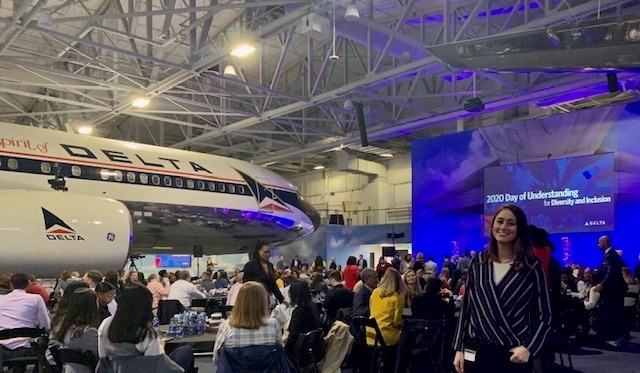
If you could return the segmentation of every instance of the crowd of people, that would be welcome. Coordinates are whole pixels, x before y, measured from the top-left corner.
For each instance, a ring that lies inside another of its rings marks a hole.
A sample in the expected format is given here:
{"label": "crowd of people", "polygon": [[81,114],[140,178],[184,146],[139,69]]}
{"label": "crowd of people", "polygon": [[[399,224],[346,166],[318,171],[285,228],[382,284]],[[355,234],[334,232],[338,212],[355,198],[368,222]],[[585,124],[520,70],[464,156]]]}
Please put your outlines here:
{"label": "crowd of people", "polygon": [[[219,326],[213,351],[213,359],[220,371],[233,371],[233,366],[252,364],[239,349],[248,349],[256,364],[264,364],[266,354],[277,353],[280,358],[269,360],[275,369],[287,370],[308,363],[295,349],[297,337],[318,330],[340,348],[318,343],[313,361],[339,367],[345,357],[350,337],[348,324],[352,317],[361,316],[375,320],[386,347],[383,352],[384,371],[393,371],[398,357],[404,319],[450,320],[454,326],[450,342],[453,367],[457,372],[514,371],[542,371],[554,361],[553,348],[571,336],[580,342],[592,329],[602,341],[618,349],[628,341],[637,318],[639,283],[637,277],[612,248],[611,238],[603,235],[597,242],[604,254],[602,266],[594,269],[576,264],[563,268],[551,254],[554,248],[545,230],[529,225],[522,210],[512,205],[504,205],[494,216],[490,240],[484,251],[444,257],[439,267],[433,257],[420,253],[381,258],[374,268],[362,257],[349,256],[343,268],[334,257],[328,262],[318,255],[311,263],[297,256],[288,261],[282,256],[275,264],[270,261],[271,247],[267,242],[258,242],[243,270],[213,272],[213,266],[197,279],[192,279],[189,271],[161,272],[146,277],[140,272],[110,271],[104,275],[96,270],[87,271],[81,278],[78,272],[63,272],[50,295],[30,274],[0,274],[0,330],[24,327],[45,329],[49,332],[50,345],[92,351],[102,364],[118,364],[123,357],[147,358],[167,370],[195,371],[192,350],[184,345],[165,355],[165,343],[151,324],[160,300],[177,300],[188,310],[194,299],[202,299],[212,294],[223,294],[232,312]],[[29,347],[25,340],[0,341],[7,350],[23,353]],[[368,329],[365,344],[375,345],[375,331]],[[74,372],[83,372],[86,367],[74,367]]]}

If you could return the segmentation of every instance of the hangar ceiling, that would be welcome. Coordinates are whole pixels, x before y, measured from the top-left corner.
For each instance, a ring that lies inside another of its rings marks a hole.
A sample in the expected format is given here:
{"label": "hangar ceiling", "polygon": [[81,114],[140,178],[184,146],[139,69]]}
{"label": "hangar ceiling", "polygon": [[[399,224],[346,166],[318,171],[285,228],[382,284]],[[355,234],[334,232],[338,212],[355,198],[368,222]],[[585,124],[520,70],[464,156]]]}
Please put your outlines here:
{"label": "hangar ceiling", "polygon": [[[83,124],[94,127],[93,135],[192,150],[252,161],[289,176],[323,165],[335,165],[334,149],[347,148],[373,159],[382,153],[407,154],[412,139],[521,118],[586,107],[582,105],[557,105],[558,99],[568,93],[590,97],[596,85],[606,85],[605,74],[539,73],[501,74],[452,70],[428,52],[428,46],[540,28],[576,21],[638,12],[640,1],[623,0],[285,0],[241,1],[226,0],[0,0],[0,121],[75,131]],[[362,102],[370,147],[362,148],[352,102]],[[250,39],[258,49],[250,57],[240,58],[229,55],[234,43],[239,37]],[[476,94],[487,106],[481,114],[464,112],[463,102]],[[639,74],[624,72],[617,74],[623,87],[638,87]],[[356,20],[345,20],[345,9],[353,3],[361,16]],[[152,101],[146,108],[135,108],[130,104],[135,97],[147,97]],[[609,104],[620,96],[629,101],[638,97],[634,94],[607,95],[602,104]],[[598,106],[598,101],[590,98],[587,107]],[[232,66],[236,75],[224,74]],[[327,19],[324,30],[317,26]]]}

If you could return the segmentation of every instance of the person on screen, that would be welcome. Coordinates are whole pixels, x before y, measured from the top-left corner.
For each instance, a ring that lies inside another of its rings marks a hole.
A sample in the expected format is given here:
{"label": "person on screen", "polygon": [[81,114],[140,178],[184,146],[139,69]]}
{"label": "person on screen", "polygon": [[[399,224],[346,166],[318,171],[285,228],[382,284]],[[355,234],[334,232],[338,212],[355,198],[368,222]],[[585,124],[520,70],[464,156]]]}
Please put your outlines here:
{"label": "person on screen", "polygon": [[514,205],[502,205],[493,217],[490,240],[487,249],[473,258],[470,263],[464,296],[453,344],[455,351],[454,366],[457,372],[531,372],[532,368],[530,358],[538,355],[550,330],[551,311],[545,276],[540,262],[535,256],[531,247],[526,216],[520,208]]}

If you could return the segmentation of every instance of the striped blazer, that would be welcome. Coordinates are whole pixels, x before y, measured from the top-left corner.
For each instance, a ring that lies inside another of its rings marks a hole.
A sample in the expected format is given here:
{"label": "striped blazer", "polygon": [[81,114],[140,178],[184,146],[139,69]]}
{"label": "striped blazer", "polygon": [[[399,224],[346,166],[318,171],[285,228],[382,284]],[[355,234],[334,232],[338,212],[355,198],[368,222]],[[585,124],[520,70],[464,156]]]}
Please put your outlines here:
{"label": "striped blazer", "polygon": [[550,328],[551,312],[547,287],[541,263],[536,260],[532,271],[524,268],[517,272],[511,267],[499,284],[494,283],[494,266],[488,259],[488,254],[483,252],[472,259],[467,278],[465,294],[452,347],[457,351],[463,351],[465,338],[470,338],[482,343],[507,347],[516,347],[521,345],[527,348],[533,356],[538,355]]}

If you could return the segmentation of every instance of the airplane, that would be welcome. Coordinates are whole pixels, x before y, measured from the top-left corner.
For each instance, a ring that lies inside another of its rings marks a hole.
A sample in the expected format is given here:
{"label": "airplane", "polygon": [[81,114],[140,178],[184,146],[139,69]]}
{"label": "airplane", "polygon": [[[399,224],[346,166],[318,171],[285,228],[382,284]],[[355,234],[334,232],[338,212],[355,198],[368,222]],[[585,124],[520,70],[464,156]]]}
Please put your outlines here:
{"label": "airplane", "polygon": [[[297,188],[282,176],[268,169],[236,159],[130,142],[86,136],[49,129],[4,123],[0,123],[0,190],[56,191],[51,198],[65,194],[77,194],[112,199],[122,202],[131,213],[133,236],[130,251],[153,254],[192,254],[196,245],[202,245],[204,255],[246,252],[260,239],[278,245],[300,238],[314,231],[319,225],[319,215],[312,205],[300,195]],[[76,209],[95,209],[93,205],[77,205]]]}

